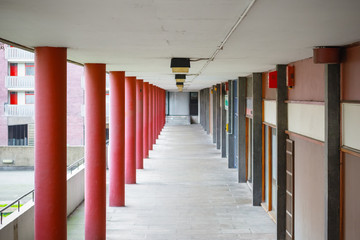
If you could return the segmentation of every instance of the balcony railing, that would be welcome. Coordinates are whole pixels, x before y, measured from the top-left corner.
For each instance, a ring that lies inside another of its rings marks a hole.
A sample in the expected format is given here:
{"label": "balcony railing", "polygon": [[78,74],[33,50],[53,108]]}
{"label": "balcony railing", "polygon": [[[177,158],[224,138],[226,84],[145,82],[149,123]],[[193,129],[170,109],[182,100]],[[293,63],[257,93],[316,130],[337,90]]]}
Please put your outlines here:
{"label": "balcony railing", "polygon": [[[110,107],[110,105],[107,101],[106,106],[106,117],[109,117]],[[85,104],[81,105],[81,116],[84,117],[85,117],[85,105],[83,105]]]}
{"label": "balcony railing", "polygon": [[34,59],[34,53],[20,49],[12,47],[6,47],[5,50],[5,58],[8,60],[25,61],[33,61]]}
{"label": "balcony railing", "polygon": [[[106,89],[109,90],[110,86],[110,82],[109,78],[110,80],[108,73],[106,76]],[[85,78],[83,75],[81,78],[81,86],[84,90],[85,88]]]}
{"label": "balcony railing", "polygon": [[34,106],[33,104],[21,105],[14,105],[6,104],[4,105],[5,111],[5,116],[11,116],[26,117],[30,117],[34,116]]}
{"label": "balcony railing", "polygon": [[35,83],[34,76],[6,76],[5,79],[5,86],[6,88],[15,89],[34,89]]}

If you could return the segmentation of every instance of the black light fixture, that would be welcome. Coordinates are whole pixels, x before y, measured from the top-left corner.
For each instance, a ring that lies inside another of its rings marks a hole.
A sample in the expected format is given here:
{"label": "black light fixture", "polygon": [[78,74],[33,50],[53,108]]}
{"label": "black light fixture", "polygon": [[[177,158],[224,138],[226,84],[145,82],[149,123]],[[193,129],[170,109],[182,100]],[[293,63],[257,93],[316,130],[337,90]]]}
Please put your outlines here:
{"label": "black light fixture", "polygon": [[185,74],[176,74],[175,77],[175,79],[177,83],[180,82],[182,83],[185,82],[186,76]]}
{"label": "black light fixture", "polygon": [[172,58],[170,67],[172,68],[172,72],[175,73],[187,73],[189,72],[190,64],[190,58]]}

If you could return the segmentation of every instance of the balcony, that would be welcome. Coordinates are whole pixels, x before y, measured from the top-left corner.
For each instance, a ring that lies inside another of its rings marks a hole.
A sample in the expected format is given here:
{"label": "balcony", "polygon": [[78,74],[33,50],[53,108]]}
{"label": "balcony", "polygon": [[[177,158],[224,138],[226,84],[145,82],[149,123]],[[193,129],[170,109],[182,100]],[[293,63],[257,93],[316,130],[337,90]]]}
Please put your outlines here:
{"label": "balcony", "polygon": [[34,53],[20,49],[12,47],[6,47],[5,50],[5,57],[8,61],[21,62],[33,62],[34,60]]}
{"label": "balcony", "polygon": [[34,116],[34,108],[35,108],[33,104],[21,105],[15,105],[5,104],[4,107],[5,112],[5,116],[12,117],[14,116],[19,117],[30,117]]}
{"label": "balcony", "polygon": [[34,76],[6,76],[5,79],[5,87],[9,89],[20,90],[33,90],[35,85]]}

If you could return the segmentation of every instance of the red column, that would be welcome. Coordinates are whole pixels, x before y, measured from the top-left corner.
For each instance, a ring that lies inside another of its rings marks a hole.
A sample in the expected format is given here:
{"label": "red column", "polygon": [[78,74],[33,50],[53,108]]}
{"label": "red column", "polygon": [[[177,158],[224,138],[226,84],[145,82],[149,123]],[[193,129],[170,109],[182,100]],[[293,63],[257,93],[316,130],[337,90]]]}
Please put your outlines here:
{"label": "red column", "polygon": [[153,109],[153,124],[152,126],[153,130],[153,134],[152,138],[153,136],[152,143],[155,144],[156,144],[156,139],[157,135],[156,130],[156,86],[153,86],[152,92],[153,102],[152,101]]}
{"label": "red column", "polygon": [[126,77],[125,80],[125,184],[136,184],[136,77]]}
{"label": "red column", "polygon": [[143,80],[137,80],[136,83],[136,169],[143,169]]}
{"label": "red column", "polygon": [[85,64],[84,70],[85,74],[85,240],[96,239],[106,239],[106,133],[106,106],[105,102],[106,86],[105,87],[106,68],[105,64]]}
{"label": "red column", "polygon": [[155,90],[156,94],[156,139],[158,139],[159,133],[159,89],[157,86]]}
{"label": "red column", "polygon": [[147,83],[145,82],[143,86],[143,134],[143,156],[144,158],[148,158],[149,154],[149,146],[148,142],[149,136],[149,83]]}
{"label": "red column", "polygon": [[35,101],[35,139],[35,217],[34,228],[36,240],[45,240],[47,239],[58,240],[67,238],[67,171],[66,167],[67,161],[66,137],[67,133],[66,129],[67,111],[66,107],[67,79],[67,55],[66,48],[40,47],[35,47],[35,88],[36,90]]}
{"label": "red column", "polygon": [[148,142],[149,146],[149,150],[153,150],[153,85],[151,84],[149,84],[149,137]]}
{"label": "red column", "polygon": [[110,112],[109,135],[110,144],[109,151],[109,174],[110,178],[109,187],[109,206],[125,206],[125,71],[115,71],[110,73]]}

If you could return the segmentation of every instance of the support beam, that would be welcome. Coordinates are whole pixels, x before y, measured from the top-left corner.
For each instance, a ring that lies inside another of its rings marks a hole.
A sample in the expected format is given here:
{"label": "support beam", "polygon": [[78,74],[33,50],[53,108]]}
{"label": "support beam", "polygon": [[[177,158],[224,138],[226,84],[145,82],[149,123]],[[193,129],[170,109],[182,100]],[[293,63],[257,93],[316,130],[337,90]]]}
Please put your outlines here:
{"label": "support beam", "polygon": [[238,165],[238,182],[241,183],[245,183],[246,181],[246,84],[247,78],[245,77],[239,77],[237,82],[238,110],[238,145],[238,149],[239,161],[237,165]]}
{"label": "support beam", "polygon": [[234,83],[233,79],[228,81],[229,87],[228,98],[229,106],[228,113],[229,125],[228,142],[228,146],[229,150],[228,151],[228,168],[235,168],[235,156],[234,147],[237,147],[235,146],[234,145],[235,141],[234,140],[234,94]]}
{"label": "support beam", "polygon": [[51,239],[55,240],[66,239],[67,235],[67,174],[66,166],[67,160],[66,138],[67,134],[66,128],[67,110],[66,98],[67,92],[67,52],[66,48],[41,47],[35,47],[35,86],[36,90],[35,101],[35,126],[35,145],[35,220],[35,239],[40,240]]}
{"label": "support beam", "polygon": [[136,80],[136,169],[143,169],[143,80],[139,79],[140,80]]}
{"label": "support beam", "polygon": [[325,223],[327,231],[325,239],[334,240],[340,239],[340,177],[340,113],[341,115],[340,106],[340,64],[326,64],[325,67],[325,163],[326,185],[325,198],[327,208],[325,212],[327,214]]}
{"label": "support beam", "polygon": [[221,101],[221,90],[222,92],[221,84],[217,84],[216,87],[217,87],[216,100],[216,145],[217,149],[220,149],[221,145]]}
{"label": "support beam", "polygon": [[136,184],[136,77],[126,77],[125,80],[125,184]]}
{"label": "support beam", "polygon": [[221,154],[222,158],[226,158],[227,154],[227,148],[226,144],[227,140],[226,123],[227,122],[225,106],[225,100],[226,90],[225,83],[222,83],[221,86],[221,100],[220,98],[221,104]]}
{"label": "support beam", "polygon": [[109,173],[110,177],[109,188],[109,206],[116,207],[125,206],[125,71],[114,71],[110,73],[110,113],[109,136],[110,143],[109,152]]}
{"label": "support beam", "polygon": [[253,96],[253,139],[252,137],[253,143],[252,153],[253,159],[253,206],[260,206],[262,199],[262,73],[252,73],[253,85],[253,90],[252,88]]}
{"label": "support beam", "polygon": [[217,133],[216,129],[217,123],[217,87],[215,84],[213,87],[213,95],[212,93],[213,97],[213,143],[216,143],[217,135],[216,137]]}
{"label": "support beam", "polygon": [[276,132],[277,136],[277,190],[277,240],[284,240],[286,236],[286,142],[287,136],[285,132],[287,129],[287,121],[288,117],[287,112],[287,105],[285,102],[288,97],[288,91],[286,85],[286,65],[276,65],[277,75],[277,96],[276,100],[277,106],[276,118],[277,124]]}
{"label": "support beam", "polygon": [[149,137],[149,83],[145,82],[143,86],[143,156],[144,158],[148,158],[149,154],[149,145],[148,141]]}
{"label": "support beam", "polygon": [[106,68],[105,64],[85,64],[84,70],[85,74],[85,147],[85,239],[106,239],[106,105],[105,101],[106,87]]}

